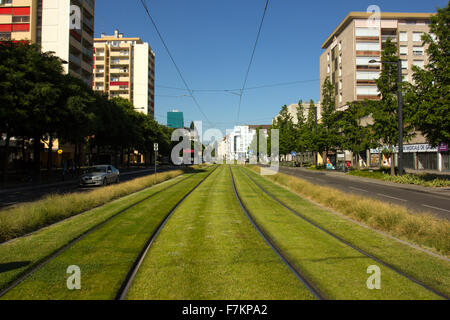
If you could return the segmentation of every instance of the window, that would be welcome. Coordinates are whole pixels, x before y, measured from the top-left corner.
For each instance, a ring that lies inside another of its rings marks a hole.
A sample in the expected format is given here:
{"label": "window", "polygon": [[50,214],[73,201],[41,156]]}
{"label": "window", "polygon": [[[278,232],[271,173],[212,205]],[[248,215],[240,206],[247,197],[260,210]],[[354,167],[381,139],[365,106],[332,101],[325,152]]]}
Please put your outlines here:
{"label": "window", "polygon": [[11,33],[9,32],[0,32],[0,40],[7,41],[11,40]]}
{"label": "window", "polygon": [[339,42],[339,48],[338,46],[340,52],[342,49],[342,41]]}
{"label": "window", "polygon": [[343,76],[342,75],[342,67],[340,67],[339,70],[339,77]]}
{"label": "window", "polygon": [[356,50],[359,51],[379,51],[380,49],[380,43],[376,42],[375,43],[371,42],[357,42],[356,45]]}
{"label": "window", "polygon": [[342,93],[340,93],[339,98],[339,102],[342,103],[343,99],[343,97]]}
{"label": "window", "polygon": [[379,78],[380,74],[380,72],[376,71],[357,71],[356,75],[356,79],[359,80],[375,80]]}
{"label": "window", "polygon": [[408,33],[406,32],[400,32],[400,41],[405,42],[409,41],[408,40]]}
{"label": "window", "polygon": [[339,57],[339,64],[343,63],[342,62],[342,54],[340,54]]}
{"label": "window", "polygon": [[413,41],[415,42],[419,42],[423,40],[421,38],[423,33],[421,32],[414,32],[413,35]]}
{"label": "window", "polygon": [[119,42],[117,41],[113,41],[112,44],[113,47],[119,47]]}
{"label": "window", "polygon": [[343,86],[342,84],[342,80],[340,80],[339,83],[339,90],[342,90]]}
{"label": "window", "polygon": [[400,46],[400,55],[408,55],[408,46]]}
{"label": "window", "polygon": [[420,68],[424,68],[424,61],[422,60],[414,60],[413,65],[418,67]]}
{"label": "window", "polygon": [[111,82],[118,82],[119,80],[119,78],[117,77],[111,77]]}
{"label": "window", "polygon": [[13,16],[12,18],[12,22],[15,23],[26,23],[30,22],[30,17],[28,16]]}
{"label": "window", "polygon": [[356,36],[359,37],[359,36],[364,37],[379,37],[380,35],[380,30],[377,28],[361,28],[357,27],[356,30]]}
{"label": "window", "polygon": [[379,94],[377,86],[357,86],[356,92],[357,90],[357,95],[372,96],[376,96]]}
{"label": "window", "polygon": [[413,49],[413,54],[416,56],[420,56],[424,55],[424,48],[421,46],[414,46]]}
{"label": "window", "polygon": [[370,63],[371,60],[379,61],[381,59],[378,57],[357,57],[356,60],[356,65],[365,66],[369,65],[378,66],[381,64],[379,63]]}
{"label": "window", "polygon": [[402,60],[402,68],[403,70],[407,70],[408,68],[408,60]]}
{"label": "window", "polygon": [[409,82],[409,75],[404,75],[403,78],[404,83],[405,82]]}
{"label": "window", "polygon": [[330,65],[328,65],[327,68],[327,73],[330,73]]}
{"label": "window", "polygon": [[331,61],[330,60],[330,55],[328,52],[327,57],[327,62]]}

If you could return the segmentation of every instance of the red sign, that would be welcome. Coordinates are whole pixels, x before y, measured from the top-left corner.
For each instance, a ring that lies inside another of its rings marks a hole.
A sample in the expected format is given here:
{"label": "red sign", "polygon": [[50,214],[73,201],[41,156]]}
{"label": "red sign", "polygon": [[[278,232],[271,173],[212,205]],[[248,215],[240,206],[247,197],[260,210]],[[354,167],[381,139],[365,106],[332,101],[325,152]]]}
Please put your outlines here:
{"label": "red sign", "polygon": [[449,144],[440,143],[438,147],[438,151],[441,152],[447,152],[449,150],[448,145]]}

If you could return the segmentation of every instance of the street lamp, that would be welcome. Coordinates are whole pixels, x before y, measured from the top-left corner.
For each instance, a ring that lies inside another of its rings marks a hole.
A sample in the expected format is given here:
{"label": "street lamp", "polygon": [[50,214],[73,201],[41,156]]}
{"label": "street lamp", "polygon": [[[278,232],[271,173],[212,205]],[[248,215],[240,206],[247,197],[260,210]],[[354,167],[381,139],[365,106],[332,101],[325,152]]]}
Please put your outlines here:
{"label": "street lamp", "polygon": [[[403,174],[403,95],[401,87],[403,81],[402,70],[402,60],[398,58],[398,61],[394,62],[386,61],[382,61],[370,60],[369,63],[373,63],[390,64],[397,65],[398,76],[397,80],[398,86],[398,124],[399,130],[398,163],[399,175],[402,176]],[[394,165],[396,164],[391,164]]]}

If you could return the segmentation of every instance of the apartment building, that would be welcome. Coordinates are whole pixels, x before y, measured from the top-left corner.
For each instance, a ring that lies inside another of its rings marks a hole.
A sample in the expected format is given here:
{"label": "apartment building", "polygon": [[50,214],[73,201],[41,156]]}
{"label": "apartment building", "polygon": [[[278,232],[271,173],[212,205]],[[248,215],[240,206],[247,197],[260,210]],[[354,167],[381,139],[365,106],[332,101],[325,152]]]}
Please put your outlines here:
{"label": "apartment building", "polygon": [[[338,108],[345,109],[348,102],[367,100],[379,100],[380,96],[376,84],[381,72],[381,63],[373,63],[372,60],[380,61],[384,45],[389,37],[397,45],[400,58],[402,62],[402,70],[404,81],[412,81],[413,71],[412,66],[424,67],[429,62],[426,52],[427,48],[423,46],[422,35],[429,32],[430,18],[435,14],[431,13],[380,13],[380,20],[373,20],[370,13],[350,12],[347,16],[331,34],[322,45],[323,52],[320,57],[320,71],[321,87],[328,76],[335,87],[335,96]],[[447,149],[439,149],[428,145],[425,138],[418,132],[416,137],[404,144],[404,155],[403,164],[406,169],[450,171],[450,155]],[[391,165],[379,148],[369,150],[364,158],[367,166]],[[396,154],[395,165],[398,161]]]}
{"label": "apartment building", "polygon": [[64,65],[65,72],[82,79],[87,83],[92,83],[92,61],[94,26],[95,0],[0,0],[0,40],[13,41],[25,41],[39,44],[44,52],[53,52],[59,57],[68,63]]}
{"label": "apartment building", "polygon": [[402,62],[404,81],[412,81],[412,65],[422,67],[427,64],[427,56],[421,38],[423,33],[429,32],[429,24],[432,13],[381,13],[378,20],[371,19],[371,14],[362,12],[351,12],[346,17],[324,42],[322,46],[323,52],[320,57],[320,77],[322,86],[327,76],[335,86],[335,96],[338,108],[345,107],[348,102],[361,101],[365,99],[376,100],[380,99],[376,83],[381,71],[381,65],[377,63],[370,63],[371,60],[380,61],[384,45],[388,38],[397,44]]}
{"label": "apartment building", "polygon": [[119,97],[127,99],[133,103],[136,111],[154,116],[154,107],[155,55],[148,43],[143,42],[140,38],[134,37],[125,37],[116,29],[114,35],[108,35],[102,34],[100,38],[94,38],[94,73],[93,90],[103,92],[110,98]]}

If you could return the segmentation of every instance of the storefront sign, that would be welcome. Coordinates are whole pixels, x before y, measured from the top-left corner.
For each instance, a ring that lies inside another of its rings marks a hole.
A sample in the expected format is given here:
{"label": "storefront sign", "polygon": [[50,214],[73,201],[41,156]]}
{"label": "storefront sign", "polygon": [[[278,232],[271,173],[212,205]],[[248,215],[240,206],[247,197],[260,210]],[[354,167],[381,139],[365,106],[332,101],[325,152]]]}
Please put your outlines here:
{"label": "storefront sign", "polygon": [[441,152],[448,152],[449,148],[448,149],[448,144],[440,143],[438,147],[438,151]]}
{"label": "storefront sign", "polygon": [[[405,153],[426,152],[430,152],[430,153],[434,152],[438,152],[438,148],[427,144],[416,144],[412,145],[404,145],[403,148],[403,152]],[[383,150],[388,149],[388,147],[383,148],[372,149],[369,151],[373,154],[382,153]],[[393,148],[394,153],[398,153],[398,148],[397,146]]]}

